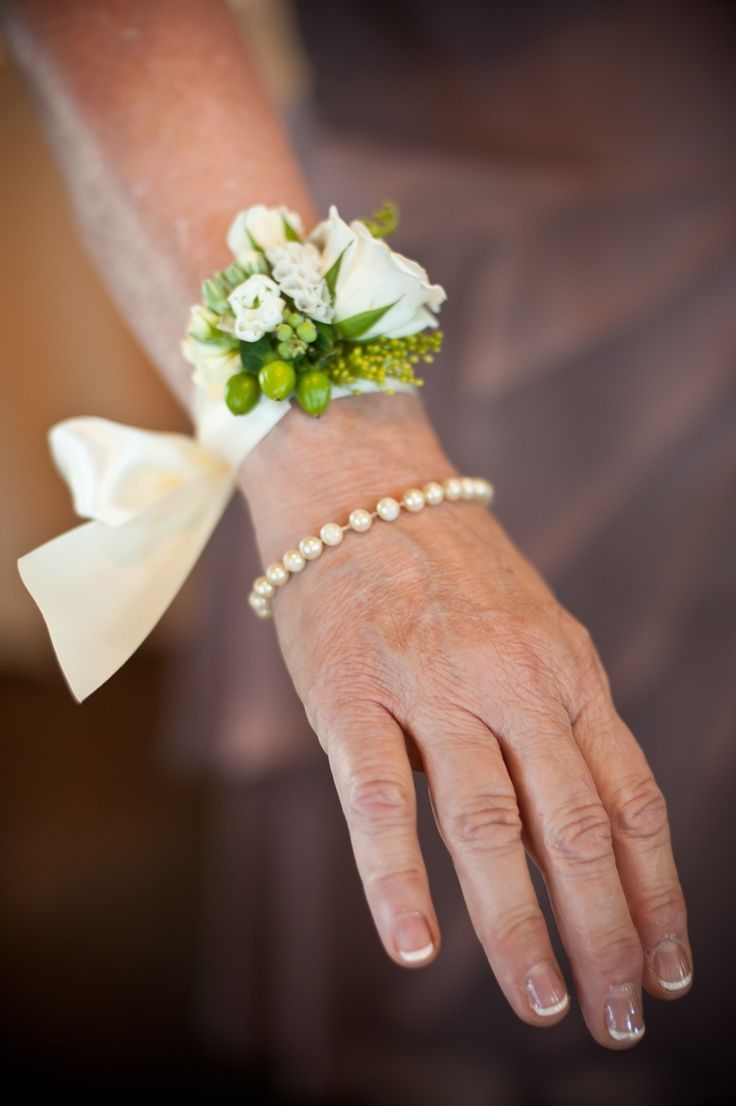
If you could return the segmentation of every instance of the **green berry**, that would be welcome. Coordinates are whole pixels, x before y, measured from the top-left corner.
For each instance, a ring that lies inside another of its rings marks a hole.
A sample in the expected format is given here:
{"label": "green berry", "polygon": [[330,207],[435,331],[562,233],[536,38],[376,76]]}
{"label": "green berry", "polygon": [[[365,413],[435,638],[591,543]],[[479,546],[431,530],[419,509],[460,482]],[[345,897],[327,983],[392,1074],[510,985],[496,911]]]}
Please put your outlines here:
{"label": "green berry", "polygon": [[283,400],[293,391],[296,381],[296,374],[292,366],[283,360],[277,360],[264,365],[260,370],[258,378],[262,389],[266,395],[275,400]]}
{"label": "green berry", "polygon": [[297,400],[306,413],[316,417],[323,414],[330,402],[331,394],[331,381],[327,374],[318,370],[311,370],[300,375],[296,387]]}
{"label": "green berry", "polygon": [[225,397],[226,403],[231,412],[236,415],[243,415],[249,413],[259,401],[261,389],[258,381],[253,375],[246,372],[238,372],[227,381]]}
{"label": "green berry", "polygon": [[298,326],[296,332],[299,338],[308,344],[315,341],[317,337],[317,330],[314,324],[311,320],[307,320]]}

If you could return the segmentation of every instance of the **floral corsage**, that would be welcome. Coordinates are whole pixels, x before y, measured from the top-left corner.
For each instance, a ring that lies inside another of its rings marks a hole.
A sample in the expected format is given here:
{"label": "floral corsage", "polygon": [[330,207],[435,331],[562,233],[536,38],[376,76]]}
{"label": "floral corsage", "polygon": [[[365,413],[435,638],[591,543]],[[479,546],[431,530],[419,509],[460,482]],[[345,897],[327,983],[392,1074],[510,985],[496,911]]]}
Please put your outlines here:
{"label": "floral corsage", "polygon": [[333,385],[359,390],[358,380],[370,381],[388,393],[396,381],[420,386],[414,367],[421,361],[431,362],[443,342],[435,316],[447,296],[420,265],[392,250],[383,239],[397,227],[396,208],[387,203],[373,218],[346,223],[333,205],[328,216],[305,239],[299,215],[284,207],[270,208],[258,203],[238,213],[230,227],[226,241],[236,261],[203,282],[203,302],[192,307],[188,335],[182,346],[185,358],[194,366],[193,380],[213,399],[224,400],[233,415],[248,415],[264,395],[280,402],[293,396],[308,415],[320,416],[329,406]]}

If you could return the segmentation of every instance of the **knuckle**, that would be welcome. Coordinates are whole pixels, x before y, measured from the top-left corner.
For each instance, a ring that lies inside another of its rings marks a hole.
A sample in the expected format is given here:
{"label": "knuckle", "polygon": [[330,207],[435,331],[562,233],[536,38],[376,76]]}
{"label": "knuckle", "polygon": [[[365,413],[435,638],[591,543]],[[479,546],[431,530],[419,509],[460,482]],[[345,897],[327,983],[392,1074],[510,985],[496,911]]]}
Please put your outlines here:
{"label": "knuckle", "polygon": [[594,700],[603,703],[610,703],[610,687],[608,678],[591,634],[587,627],[570,616],[565,624],[566,660],[566,687],[573,713],[577,716],[582,705]]}
{"label": "knuckle", "polygon": [[621,790],[613,805],[611,817],[614,832],[626,837],[642,840],[662,841],[668,835],[668,817],[665,797],[652,777],[648,776],[641,779]]}
{"label": "knuckle", "polygon": [[539,943],[544,926],[543,918],[539,912],[525,906],[514,911],[509,911],[501,915],[494,923],[492,933],[493,939],[501,948],[510,950],[518,947],[535,948]]}
{"label": "knuckle", "polygon": [[552,657],[546,653],[544,649],[532,642],[521,640],[508,647],[508,665],[512,672],[517,689],[533,700],[546,700],[556,691],[555,666],[552,662]]}
{"label": "knuckle", "polygon": [[544,842],[549,855],[556,864],[587,865],[600,865],[611,862],[612,856],[612,830],[609,818],[602,804],[598,801],[590,799],[571,800],[549,824],[546,829]]}
{"label": "knuckle", "polygon": [[517,847],[522,835],[522,824],[516,796],[509,793],[481,793],[466,801],[455,809],[450,810],[445,821],[448,838],[459,846],[476,851],[487,852],[502,852]]}
{"label": "knuckle", "polygon": [[643,952],[641,944],[635,932],[626,932],[609,933],[600,938],[592,947],[590,958],[595,969],[602,974],[613,974],[619,972],[632,973],[635,979],[643,967]]}
{"label": "knuckle", "polygon": [[370,773],[356,773],[349,781],[347,791],[347,811],[349,820],[355,827],[367,829],[403,825],[409,817],[412,809],[412,800],[409,788],[404,781],[386,776],[377,776]]}
{"label": "knuckle", "polygon": [[365,873],[362,881],[366,895],[374,902],[390,902],[400,896],[404,896],[408,889],[415,893],[424,886],[424,875],[418,866],[406,865],[399,867],[377,867]]}
{"label": "knuckle", "polygon": [[664,930],[675,932],[685,931],[687,922],[687,912],[683,894],[679,887],[670,887],[647,897],[635,907],[637,922],[642,928],[660,932]]}

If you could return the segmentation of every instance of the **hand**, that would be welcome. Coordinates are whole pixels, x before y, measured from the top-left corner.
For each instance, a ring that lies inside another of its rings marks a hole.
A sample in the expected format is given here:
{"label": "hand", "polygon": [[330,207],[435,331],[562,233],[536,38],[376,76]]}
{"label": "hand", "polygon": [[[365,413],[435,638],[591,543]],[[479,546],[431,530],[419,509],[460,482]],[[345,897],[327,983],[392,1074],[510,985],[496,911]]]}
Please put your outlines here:
{"label": "hand", "polygon": [[[598,1043],[615,1049],[631,1046],[643,1033],[641,984],[656,998],[677,998],[690,987],[691,967],[684,902],[671,850],[664,798],[635,739],[615,711],[604,670],[586,631],[563,608],[489,513],[478,503],[447,503],[389,524],[378,521],[368,535],[349,535],[275,596],[274,615],[283,653],[308,717],[329,759],[370,908],[387,953],[405,967],[427,964],[438,952],[440,935],[416,833],[412,768],[424,770],[439,830],[452,856],[472,921],[500,985],[516,1014],[531,1025],[550,1026],[561,1019],[570,1005],[526,863],[525,848],[544,876],[587,1026]],[[350,508],[454,472],[417,412],[400,427],[372,421],[364,449],[350,453],[350,467],[316,483],[314,473],[331,469],[315,447],[321,427],[303,426],[308,440],[287,443],[303,460],[291,495],[275,458],[260,450],[244,481],[254,498],[258,536],[268,561],[327,519],[344,520]],[[350,412],[351,399],[339,402],[342,440],[366,434],[365,411]],[[252,492],[265,471],[276,481],[277,506]],[[273,432],[269,449],[282,450]]]}

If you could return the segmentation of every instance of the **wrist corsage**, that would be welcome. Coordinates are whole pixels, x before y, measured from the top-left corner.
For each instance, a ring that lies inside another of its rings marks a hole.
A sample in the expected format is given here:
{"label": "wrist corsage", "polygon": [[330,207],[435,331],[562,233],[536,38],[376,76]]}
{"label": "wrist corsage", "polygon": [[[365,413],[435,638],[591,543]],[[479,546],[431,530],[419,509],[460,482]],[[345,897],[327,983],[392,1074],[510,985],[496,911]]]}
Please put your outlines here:
{"label": "wrist corsage", "polygon": [[370,382],[391,393],[398,382],[418,387],[423,382],[414,373],[418,361],[431,362],[443,342],[435,316],[446,295],[421,266],[390,249],[384,238],[397,227],[396,208],[388,204],[372,219],[346,223],[333,205],[328,216],[305,238],[299,216],[288,209],[255,205],[237,214],[226,237],[235,261],[202,283],[203,302],[192,307],[188,334],[182,353],[194,367],[194,382],[214,400],[224,400],[232,415],[249,415],[265,397],[278,403],[293,397],[307,414],[319,416],[328,408],[335,385],[360,392],[360,382]]}
{"label": "wrist corsage", "polygon": [[203,284],[204,302],[193,307],[183,353],[193,367],[195,436],[149,432],[99,418],[72,418],[54,426],[48,435],[54,461],[71,488],[75,511],[88,521],[18,560],[22,580],[43,613],[59,663],[75,696],[81,701],[102,684],[128,659],[155,626],[188,575],[230,500],[242,460],[291,408],[292,399],[311,416],[320,416],[332,401],[362,391],[412,391],[420,382],[413,369],[421,361],[430,361],[442,343],[435,316],[446,295],[420,265],[391,250],[383,238],[396,226],[395,210],[388,204],[374,219],[344,223],[336,209],[305,238],[297,213],[257,204],[238,213],[226,239],[235,260]]}

